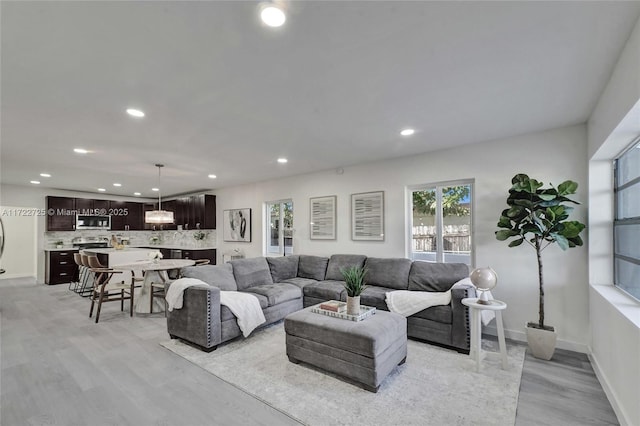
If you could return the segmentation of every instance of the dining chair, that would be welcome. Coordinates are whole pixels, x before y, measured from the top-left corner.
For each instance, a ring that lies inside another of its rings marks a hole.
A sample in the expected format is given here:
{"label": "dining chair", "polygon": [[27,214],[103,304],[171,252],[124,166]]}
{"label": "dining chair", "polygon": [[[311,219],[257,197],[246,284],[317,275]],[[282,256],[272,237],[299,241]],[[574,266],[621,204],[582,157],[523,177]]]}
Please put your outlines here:
{"label": "dining chair", "polygon": [[94,275],[93,286],[91,297],[90,319],[92,317],[95,304],[97,300],[97,307],[95,323],[98,323],[102,305],[102,303],[114,301],[120,301],[121,305],[121,311],[124,311],[124,300],[130,300],[130,316],[133,317],[134,299],[134,282],[132,278],[131,283],[119,282],[110,282],[114,275],[121,273],[123,272],[106,267],[99,262],[97,256],[88,256],[88,262]]}

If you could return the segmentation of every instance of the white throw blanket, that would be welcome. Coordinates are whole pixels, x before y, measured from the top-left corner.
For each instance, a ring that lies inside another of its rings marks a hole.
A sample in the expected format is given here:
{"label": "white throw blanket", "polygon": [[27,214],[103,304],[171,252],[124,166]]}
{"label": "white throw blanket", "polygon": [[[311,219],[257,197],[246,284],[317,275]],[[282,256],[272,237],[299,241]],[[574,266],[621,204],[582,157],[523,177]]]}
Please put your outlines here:
{"label": "white throw blanket", "polygon": [[242,332],[244,337],[248,337],[255,328],[266,321],[258,299],[255,295],[234,291],[220,291],[220,303],[228,307],[237,319],[237,323]]}
{"label": "white throw blanket", "polygon": [[438,305],[448,305],[451,301],[451,291],[441,292],[429,292],[417,291],[399,290],[386,293],[386,302],[390,311],[407,317],[430,307]]}
{"label": "white throw blanket", "polygon": [[198,279],[192,278],[181,278],[173,281],[167,292],[165,296],[167,303],[168,309],[170,312],[176,309],[181,309],[183,305],[183,296],[184,292],[188,287],[201,286],[208,287],[208,284]]}

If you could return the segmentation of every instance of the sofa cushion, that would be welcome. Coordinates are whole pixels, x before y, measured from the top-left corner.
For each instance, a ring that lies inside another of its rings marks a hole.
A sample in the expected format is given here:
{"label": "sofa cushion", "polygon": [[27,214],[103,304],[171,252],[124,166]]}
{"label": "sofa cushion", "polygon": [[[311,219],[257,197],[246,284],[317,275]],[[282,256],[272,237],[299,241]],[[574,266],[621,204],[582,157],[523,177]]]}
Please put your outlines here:
{"label": "sofa cushion", "polygon": [[297,276],[299,256],[295,255],[294,256],[268,257],[266,259],[268,263],[273,282],[277,283]]}
{"label": "sofa cushion", "polygon": [[436,263],[421,261],[414,261],[409,276],[409,290],[440,292],[448,291],[457,281],[469,276],[469,270],[467,264],[457,263]]}
{"label": "sofa cushion", "polygon": [[361,293],[361,297],[360,301],[362,305],[371,306],[375,307],[382,310],[389,311],[386,302],[386,293],[393,290],[386,287],[372,286],[367,286],[363,292]]}
{"label": "sofa cushion", "polygon": [[255,258],[250,258],[231,261],[233,268],[233,272],[236,282],[238,290],[245,290],[255,286],[267,284],[273,284],[273,282],[268,264],[264,257],[259,257]]}
{"label": "sofa cushion", "polygon": [[268,306],[272,306],[291,300],[302,298],[302,292],[300,288],[292,284],[284,283],[275,283],[273,284],[268,284],[250,288],[251,293],[262,295],[266,297],[268,302]]}
{"label": "sofa cushion", "polygon": [[411,260],[404,258],[372,258],[370,257],[366,259],[365,266],[367,273],[365,277],[366,284],[375,286],[386,287],[393,289],[404,290],[408,289],[408,282],[409,272],[411,268]]}
{"label": "sofa cushion", "polygon": [[336,280],[340,281],[344,279],[341,270],[355,266],[363,267],[367,256],[362,255],[336,254],[337,255],[332,255],[328,263],[325,279],[328,280]]}
{"label": "sofa cushion", "polygon": [[304,295],[318,299],[325,300],[346,300],[346,291],[344,287],[344,281],[334,281],[329,280],[325,281],[320,281],[306,285],[303,289]]}
{"label": "sofa cushion", "polygon": [[285,283],[289,283],[297,286],[298,287],[302,289],[303,288],[307,285],[313,283],[317,283],[318,281],[312,279],[296,277],[297,278],[292,278],[282,281]]}
{"label": "sofa cushion", "polygon": [[414,317],[421,318],[441,323],[448,324],[452,324],[452,310],[450,305],[443,305],[439,306],[433,306],[429,308],[423,310],[411,316]]}
{"label": "sofa cushion", "polygon": [[209,265],[193,266],[182,268],[180,272],[182,277],[198,279],[210,285],[217,287],[221,290],[230,291],[237,291],[237,287],[233,272],[232,266],[229,264],[225,264],[221,265]]}
{"label": "sofa cushion", "polygon": [[324,280],[329,259],[325,257],[304,255],[300,255],[299,258],[298,271],[297,276],[303,278],[308,278],[320,281]]}
{"label": "sofa cushion", "polygon": [[266,309],[269,305],[267,297],[261,294],[256,293],[252,292],[253,288],[250,288],[252,289],[241,291],[244,293],[250,294],[256,297],[259,301],[261,309]]}

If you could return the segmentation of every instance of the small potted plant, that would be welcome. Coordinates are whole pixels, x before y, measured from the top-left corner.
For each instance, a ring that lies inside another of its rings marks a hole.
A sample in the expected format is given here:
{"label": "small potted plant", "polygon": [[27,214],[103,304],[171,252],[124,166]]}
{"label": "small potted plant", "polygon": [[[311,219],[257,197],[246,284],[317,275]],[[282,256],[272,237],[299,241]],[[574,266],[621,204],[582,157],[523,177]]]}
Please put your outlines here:
{"label": "small potted plant", "polygon": [[513,238],[508,247],[520,246],[524,242],[531,246],[536,252],[539,286],[539,322],[529,322],[526,327],[527,341],[535,358],[549,360],[554,354],[557,336],[554,327],[545,325],[543,265],[542,260],[542,251],[550,245],[556,243],[563,251],[583,244],[580,234],[585,227],[581,222],[567,220],[573,208],[565,203],[580,204],[568,197],[576,192],[578,185],[575,181],[568,180],[555,187],[550,184],[550,188],[542,188],[544,184],[524,174],[518,174],[512,178],[512,184],[507,201],[509,208],[502,211],[498,224],[499,230],[495,233],[498,240],[503,241]]}
{"label": "small potted plant", "polygon": [[366,287],[365,282],[365,278],[367,271],[364,267],[354,266],[340,270],[345,282],[344,286],[347,292],[347,315],[360,315],[360,296]]}
{"label": "small potted plant", "polygon": [[148,255],[149,259],[153,261],[153,263],[158,263],[160,259],[164,258],[163,257],[162,253],[158,250],[155,250],[148,253]]}
{"label": "small potted plant", "polygon": [[54,245],[59,249],[63,248],[64,244],[63,240],[58,240],[56,241],[55,241]]}
{"label": "small potted plant", "polygon": [[197,246],[201,246],[204,240],[206,239],[207,235],[206,233],[200,230],[194,232],[193,237],[196,241]]}

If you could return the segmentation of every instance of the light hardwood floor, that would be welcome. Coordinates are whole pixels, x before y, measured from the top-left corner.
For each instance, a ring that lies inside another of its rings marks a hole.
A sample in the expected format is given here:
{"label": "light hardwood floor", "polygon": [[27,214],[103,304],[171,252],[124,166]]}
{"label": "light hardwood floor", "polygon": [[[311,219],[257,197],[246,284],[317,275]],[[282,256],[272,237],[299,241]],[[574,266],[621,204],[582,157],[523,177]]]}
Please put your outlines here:
{"label": "light hardwood floor", "polygon": [[[298,425],[293,419],[161,347],[157,342],[168,339],[163,314],[130,318],[127,312],[120,312],[118,303],[105,304],[98,325],[88,318],[89,301],[67,290],[66,285],[50,286],[35,283],[32,279],[0,280],[0,425],[214,425]],[[584,355],[561,351],[551,363],[543,363],[527,356],[523,373],[516,425],[520,426],[537,425],[552,425],[617,424],[612,410]]]}

